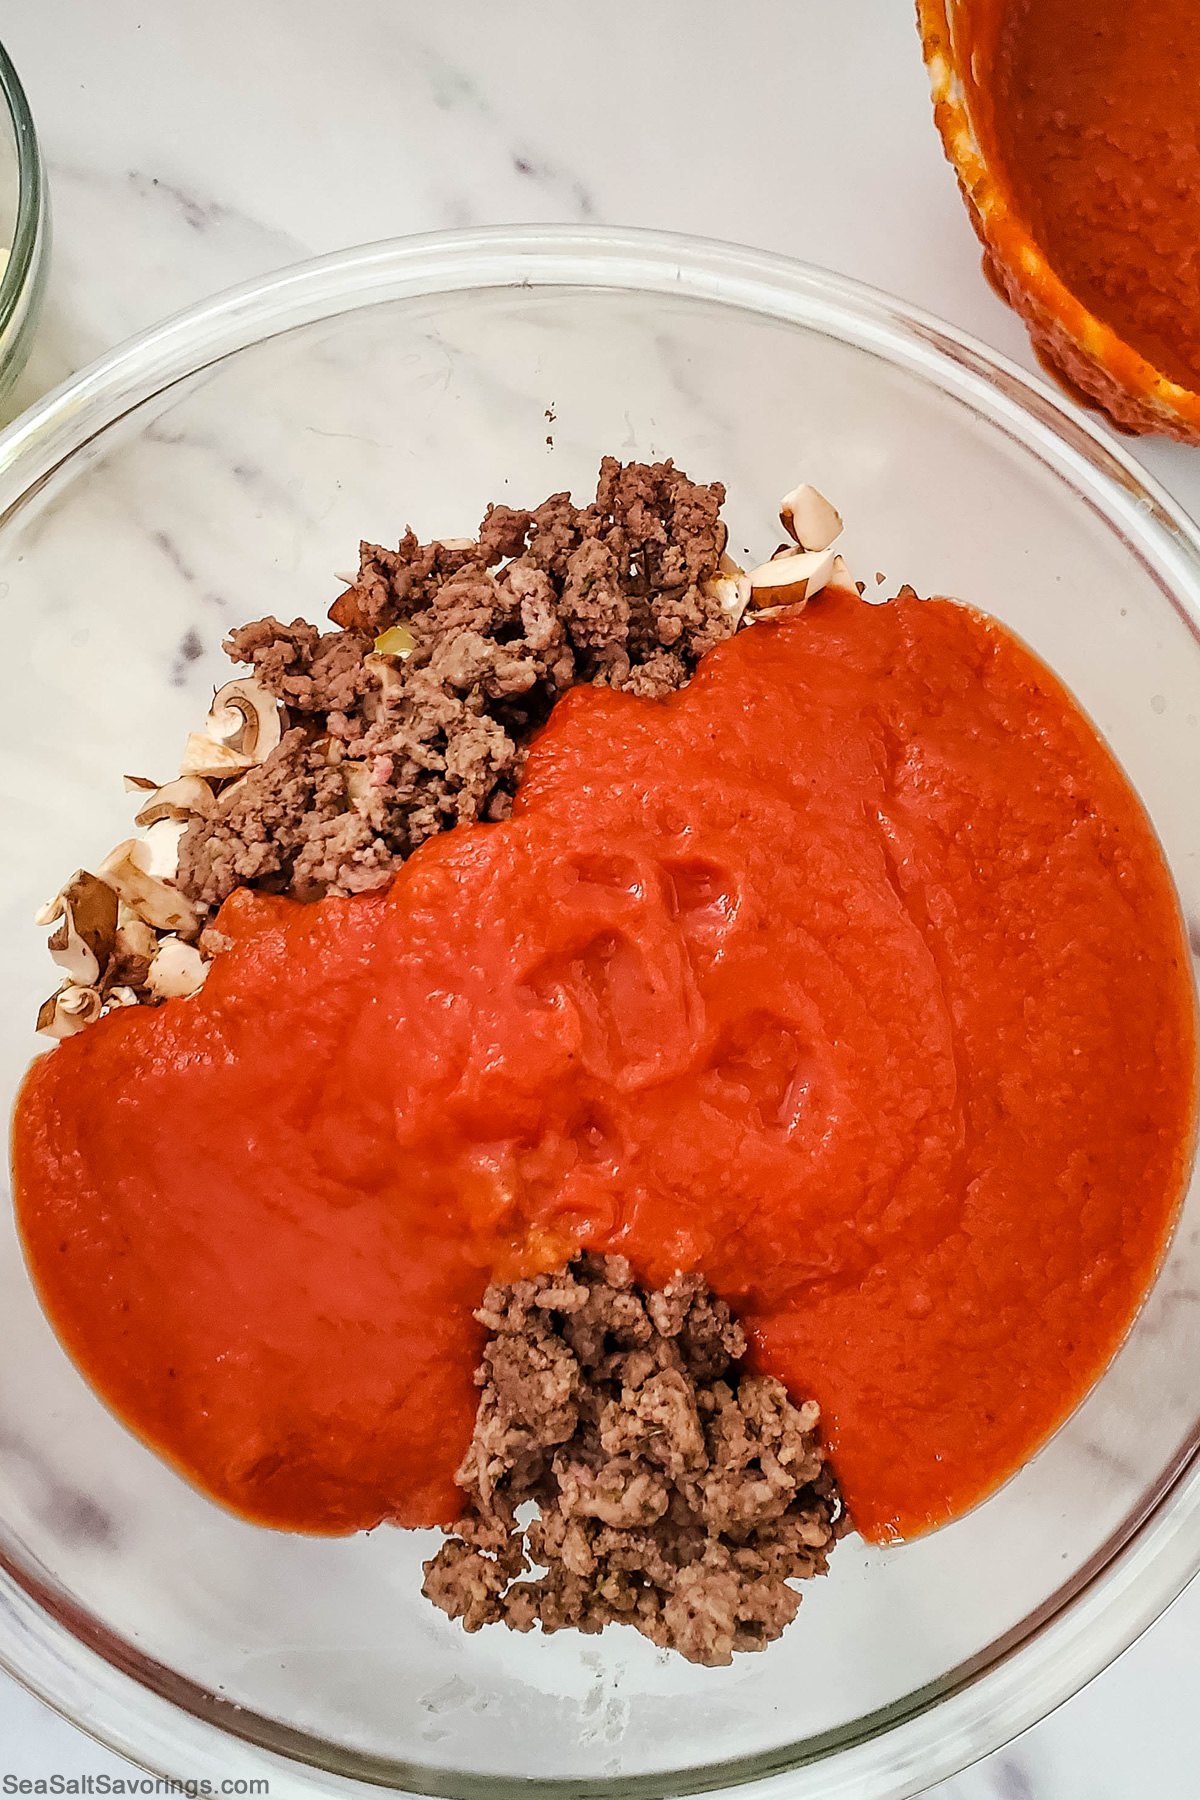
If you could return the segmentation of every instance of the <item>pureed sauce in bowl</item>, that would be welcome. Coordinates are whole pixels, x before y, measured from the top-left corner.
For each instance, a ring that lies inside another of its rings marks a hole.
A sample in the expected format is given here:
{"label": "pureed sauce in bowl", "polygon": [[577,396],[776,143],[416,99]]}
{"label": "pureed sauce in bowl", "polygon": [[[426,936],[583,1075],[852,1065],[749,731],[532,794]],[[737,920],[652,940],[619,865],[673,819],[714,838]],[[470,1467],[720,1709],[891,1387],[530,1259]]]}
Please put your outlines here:
{"label": "pureed sauce in bowl", "polygon": [[997,289],[1025,318],[1039,359],[1079,400],[1104,407],[1123,428],[1200,442],[1200,98],[1200,28],[1191,0],[917,0],[940,129],[985,249],[985,268]]}
{"label": "pureed sauce in bowl", "polygon": [[1182,388],[1200,390],[1200,14],[1189,0],[1017,0],[1003,14],[990,74],[996,146],[1017,202],[1053,268],[1096,316]]}
{"label": "pureed sauce in bowl", "polygon": [[960,604],[903,596],[879,607],[830,589],[797,620],[758,625],[708,654],[688,688],[658,701],[582,687],[562,700],[535,744],[510,822],[456,829],[419,849],[384,894],[303,904],[240,891],[223,906],[218,928],[232,941],[194,998],[113,1013],[33,1065],[18,1106],[13,1144],[19,1221],[42,1301],[69,1351],[119,1415],[203,1490],[262,1524],[318,1532],[450,1522],[461,1509],[453,1473],[471,1436],[481,1332],[471,1317],[487,1281],[556,1268],[579,1247],[623,1253],[648,1283],[695,1268],[744,1316],[757,1366],[815,1399],[853,1524],[876,1541],[919,1533],[974,1505],[1034,1452],[1106,1367],[1156,1274],[1191,1158],[1196,1042],[1193,992],[1180,913],[1161,851],[1136,796],[1088,721],[1050,673],[1007,631]]}

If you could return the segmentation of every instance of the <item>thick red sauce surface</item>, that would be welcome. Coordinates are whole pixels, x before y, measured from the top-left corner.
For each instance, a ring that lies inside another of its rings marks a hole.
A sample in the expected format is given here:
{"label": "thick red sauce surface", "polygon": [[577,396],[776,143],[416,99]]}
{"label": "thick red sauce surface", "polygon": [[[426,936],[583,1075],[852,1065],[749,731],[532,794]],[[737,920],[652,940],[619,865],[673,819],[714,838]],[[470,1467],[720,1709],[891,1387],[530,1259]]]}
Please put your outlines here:
{"label": "thick red sauce surface", "polygon": [[858,1528],[874,1539],[917,1532],[972,1505],[1030,1455],[1105,1367],[1154,1275],[1191,1151],[1194,1005],[1175,897],[1155,838],[1125,779],[1069,697],[1025,649],[993,624],[949,601],[868,604],[829,592],[797,622],[751,629],[707,657],[690,688],[662,702],[578,689],[559,706],[535,749],[512,822],[452,832],[421,849],[385,896],[302,905],[239,893],[220,914],[233,943],[195,999],[115,1013],[35,1063],[18,1104],[14,1144],[19,1218],[34,1279],[66,1347],[116,1412],[205,1491],[254,1520],[313,1532],[449,1521],[459,1510],[452,1475],[471,1433],[480,1334],[470,1315],[487,1280],[554,1266],[579,1245],[625,1252],[650,1282],[696,1266],[748,1319],[757,1363],[821,1403],[835,1463]]}
{"label": "thick red sauce surface", "polygon": [[1062,281],[1097,316],[1162,372],[1187,389],[1200,388],[1200,14],[1193,0],[977,0],[965,8],[967,34],[995,32],[995,54],[988,82],[990,111],[1001,165],[1029,231]]}

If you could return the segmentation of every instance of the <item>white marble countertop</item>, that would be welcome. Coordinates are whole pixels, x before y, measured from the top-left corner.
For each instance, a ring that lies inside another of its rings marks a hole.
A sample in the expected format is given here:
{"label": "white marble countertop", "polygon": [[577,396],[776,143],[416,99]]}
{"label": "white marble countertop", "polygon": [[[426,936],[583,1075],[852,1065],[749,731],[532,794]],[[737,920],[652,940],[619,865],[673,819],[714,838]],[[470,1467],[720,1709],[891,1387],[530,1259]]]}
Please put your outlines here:
{"label": "white marble countertop", "polygon": [[[311,254],[390,235],[479,223],[562,219],[656,226],[739,240],[804,258],[890,289],[950,319],[1032,368],[1024,333],[982,280],[974,240],[934,132],[909,0],[741,0],[612,0],[602,9],[577,0],[447,0],[440,8],[409,0],[137,0],[32,0],[6,11],[4,38],[29,91],[49,169],[54,211],[53,265],[42,333],[20,392],[26,401],[129,334],[205,294]],[[945,1800],[1193,1800],[1200,1749],[1200,1584],[1103,1677],[1020,1741],[935,1793]],[[24,1778],[134,1773],[0,1675],[0,1777]],[[1144,440],[1137,454],[1184,504],[1200,516],[1200,452]]]}

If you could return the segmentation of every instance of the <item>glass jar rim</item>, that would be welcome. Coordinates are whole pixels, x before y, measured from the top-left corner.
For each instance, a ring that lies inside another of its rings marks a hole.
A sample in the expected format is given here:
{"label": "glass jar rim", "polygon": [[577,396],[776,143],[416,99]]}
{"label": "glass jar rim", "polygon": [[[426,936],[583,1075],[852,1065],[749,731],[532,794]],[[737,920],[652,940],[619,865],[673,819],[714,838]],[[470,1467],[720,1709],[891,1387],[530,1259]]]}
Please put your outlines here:
{"label": "glass jar rim", "polygon": [[27,96],[15,68],[4,47],[0,43],[0,93],[8,112],[16,149],[18,181],[17,214],[4,268],[0,275],[0,342],[28,303],[29,293],[39,285],[44,258],[47,210],[45,176],[37,134]]}

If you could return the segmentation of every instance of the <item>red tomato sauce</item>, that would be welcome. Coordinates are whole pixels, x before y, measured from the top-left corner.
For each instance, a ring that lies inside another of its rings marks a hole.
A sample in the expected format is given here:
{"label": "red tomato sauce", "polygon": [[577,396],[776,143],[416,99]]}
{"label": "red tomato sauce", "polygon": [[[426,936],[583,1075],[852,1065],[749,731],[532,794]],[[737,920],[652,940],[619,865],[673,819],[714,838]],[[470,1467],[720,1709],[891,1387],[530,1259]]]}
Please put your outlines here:
{"label": "red tomato sauce", "polygon": [[967,31],[980,30],[998,13],[999,27],[987,86],[992,127],[1000,160],[1025,224],[1057,275],[1091,312],[1171,379],[1188,389],[1200,387],[1200,19],[1193,0],[979,0],[967,10]]}
{"label": "red tomato sauce", "polygon": [[1194,1000],[1178,908],[1158,844],[1129,785],[1073,701],[1028,651],[995,624],[952,602],[900,599],[879,608],[831,591],[793,623],[757,626],[709,654],[688,689],[658,702],[578,688],[560,704],[536,745],[512,821],[450,832],[416,854],[385,895],[303,905],[240,892],[219,915],[232,943],[194,999],[116,1012],[35,1062],[18,1103],[14,1142],[18,1215],[35,1283],[66,1347],[115,1412],[206,1492],[255,1521],[310,1532],[450,1521],[459,1511],[452,1473],[471,1435],[480,1334],[470,1316],[488,1279],[555,1267],[579,1245],[626,1253],[644,1281],[699,1267],[749,1324],[755,1361],[822,1405],[828,1442],[855,1524],[871,1539],[918,1532],[971,1506],[1021,1464],[1075,1405],[1117,1348],[1159,1265],[1190,1158],[1195,1064]]}

